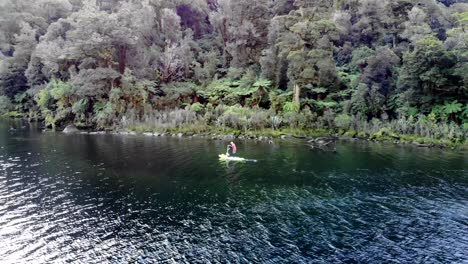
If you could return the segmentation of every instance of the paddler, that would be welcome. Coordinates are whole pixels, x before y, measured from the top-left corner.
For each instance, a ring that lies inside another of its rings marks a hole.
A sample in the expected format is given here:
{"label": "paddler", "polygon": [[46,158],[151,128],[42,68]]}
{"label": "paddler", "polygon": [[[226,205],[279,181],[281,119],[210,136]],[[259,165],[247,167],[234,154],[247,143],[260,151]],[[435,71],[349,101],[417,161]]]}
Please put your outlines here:
{"label": "paddler", "polygon": [[[233,143],[235,142],[230,142],[230,144],[228,144],[227,149],[227,156],[235,156],[237,151],[237,148],[235,144]],[[230,152],[231,150],[231,154]]]}

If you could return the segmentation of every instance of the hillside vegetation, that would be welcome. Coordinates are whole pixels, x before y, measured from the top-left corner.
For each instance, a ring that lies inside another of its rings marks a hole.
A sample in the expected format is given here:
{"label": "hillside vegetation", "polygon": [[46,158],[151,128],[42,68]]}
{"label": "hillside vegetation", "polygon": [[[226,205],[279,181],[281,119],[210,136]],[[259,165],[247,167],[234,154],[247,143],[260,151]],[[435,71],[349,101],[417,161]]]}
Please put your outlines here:
{"label": "hillside vegetation", "polygon": [[213,127],[232,132],[297,130],[302,131],[320,130],[337,132],[351,136],[399,138],[408,135],[463,144],[468,133],[468,32],[468,4],[453,0],[211,0],[140,1],[122,0],[0,0],[0,113],[44,121],[46,125],[53,128],[73,123],[81,127],[101,129],[126,129],[176,131],[206,131]]}

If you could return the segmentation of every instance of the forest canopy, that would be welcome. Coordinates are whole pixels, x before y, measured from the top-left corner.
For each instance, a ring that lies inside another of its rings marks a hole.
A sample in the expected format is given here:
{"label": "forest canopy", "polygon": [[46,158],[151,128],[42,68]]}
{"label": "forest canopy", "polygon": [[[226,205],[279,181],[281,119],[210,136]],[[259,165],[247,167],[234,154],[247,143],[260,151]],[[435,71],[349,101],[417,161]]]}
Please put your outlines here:
{"label": "forest canopy", "polygon": [[102,127],[114,126],[127,118],[143,119],[155,111],[167,109],[230,106],[265,109],[274,115],[306,111],[325,120],[332,115],[335,125],[353,116],[366,122],[373,119],[385,121],[412,118],[420,118],[435,123],[452,123],[464,128],[468,127],[468,63],[468,4],[463,1],[449,0],[289,0],[177,0],[173,1],[151,0],[0,0],[0,111],[20,111],[54,126],[69,122]]}

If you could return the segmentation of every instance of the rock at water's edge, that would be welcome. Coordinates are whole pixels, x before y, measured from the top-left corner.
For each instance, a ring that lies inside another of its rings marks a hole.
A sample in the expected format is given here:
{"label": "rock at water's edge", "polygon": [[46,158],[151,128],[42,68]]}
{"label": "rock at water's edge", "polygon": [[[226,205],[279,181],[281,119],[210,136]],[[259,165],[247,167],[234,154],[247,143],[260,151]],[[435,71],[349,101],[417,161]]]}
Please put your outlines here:
{"label": "rock at water's edge", "polygon": [[68,125],[63,131],[63,133],[67,133],[68,134],[72,133],[76,133],[80,132],[78,128],[77,128],[73,125]]}

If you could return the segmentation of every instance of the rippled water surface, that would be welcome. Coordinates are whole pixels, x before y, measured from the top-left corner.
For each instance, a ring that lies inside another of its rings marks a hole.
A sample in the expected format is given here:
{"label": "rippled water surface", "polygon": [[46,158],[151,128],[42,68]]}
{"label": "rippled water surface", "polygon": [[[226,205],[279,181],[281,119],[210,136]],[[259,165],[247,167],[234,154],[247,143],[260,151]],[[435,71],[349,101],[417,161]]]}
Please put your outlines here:
{"label": "rippled water surface", "polygon": [[219,162],[217,155],[225,150],[226,142],[201,139],[153,138],[143,136],[69,135],[39,131],[20,122],[1,121],[0,129],[0,263],[60,263],[64,262],[87,263],[210,263],[246,263],[250,262],[289,263],[468,263],[468,153],[446,150],[433,150],[364,143],[339,143],[336,154],[309,150],[300,141],[278,142],[272,145],[250,141],[238,141],[239,156],[256,159],[258,163],[228,164]]}

